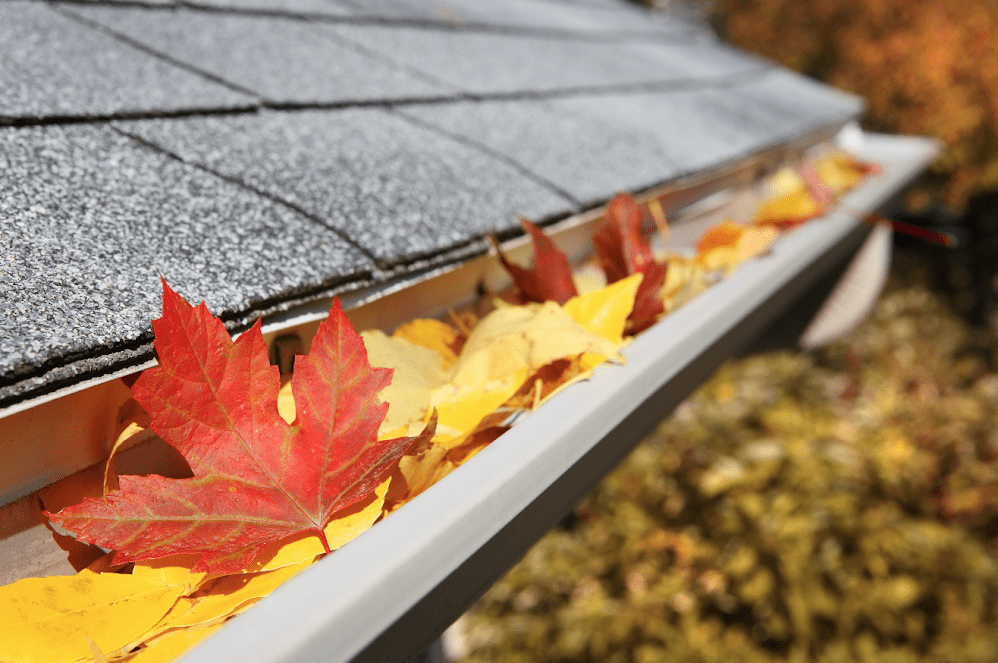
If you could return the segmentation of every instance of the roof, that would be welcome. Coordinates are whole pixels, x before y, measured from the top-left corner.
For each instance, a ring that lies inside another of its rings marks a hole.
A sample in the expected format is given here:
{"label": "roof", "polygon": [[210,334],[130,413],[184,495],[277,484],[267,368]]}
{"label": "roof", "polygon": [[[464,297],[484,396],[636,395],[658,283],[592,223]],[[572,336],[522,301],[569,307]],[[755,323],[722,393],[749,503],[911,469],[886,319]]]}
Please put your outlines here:
{"label": "roof", "polygon": [[546,223],[601,203],[620,190],[639,190],[719,167],[825,127],[842,125],[863,110],[859,100],[732,49],[692,25],[615,0],[447,0],[445,9],[438,0],[157,0],[90,2],[0,0],[0,392],[0,408],[140,363],[152,357],[151,319],[160,315],[160,276],[191,301],[203,300],[235,330],[259,317],[355,289],[406,278],[486,252],[486,235],[516,233],[518,213]]}

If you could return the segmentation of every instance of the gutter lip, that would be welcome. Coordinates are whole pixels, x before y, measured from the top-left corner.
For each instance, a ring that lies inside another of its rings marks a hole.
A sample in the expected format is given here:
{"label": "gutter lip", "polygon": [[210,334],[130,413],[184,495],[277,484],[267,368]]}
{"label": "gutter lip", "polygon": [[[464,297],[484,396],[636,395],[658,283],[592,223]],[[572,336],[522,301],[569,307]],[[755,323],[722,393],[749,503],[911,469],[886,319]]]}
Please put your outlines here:
{"label": "gutter lip", "polygon": [[[579,467],[610,467],[640,440],[641,431],[625,430],[633,413],[662,418],[662,409],[646,410],[663,397],[674,407],[694,386],[682,378],[690,372],[706,378],[720,360],[739,350],[729,345],[747,320],[778,313],[789,292],[803,289],[816,268],[848,254],[869,231],[862,220],[928,165],[939,152],[939,143],[925,138],[868,135],[858,157],[880,163],[883,169],[844,197],[835,210],[782,236],[769,255],[745,263],[738,271],[666,317],[622,350],[627,366],[601,365],[590,380],[564,390],[451,474],[350,543],[279,587],[273,594],[183,656],[182,663],[254,660],[269,663],[306,661],[403,661],[418,652],[456,617],[454,605],[462,612],[504,569],[481,567],[491,576],[468,582],[468,562],[510,555],[501,546],[523,553],[532,542],[510,538],[523,514],[548,507],[542,503],[565,478],[577,479]],[[572,489],[581,496],[603,476],[588,475]],[[466,580],[446,587],[462,593],[442,597],[437,589],[453,577]],[[541,536],[547,518],[533,524],[532,535]],[[572,507],[567,497],[546,510]],[[404,639],[417,633],[425,641]]]}

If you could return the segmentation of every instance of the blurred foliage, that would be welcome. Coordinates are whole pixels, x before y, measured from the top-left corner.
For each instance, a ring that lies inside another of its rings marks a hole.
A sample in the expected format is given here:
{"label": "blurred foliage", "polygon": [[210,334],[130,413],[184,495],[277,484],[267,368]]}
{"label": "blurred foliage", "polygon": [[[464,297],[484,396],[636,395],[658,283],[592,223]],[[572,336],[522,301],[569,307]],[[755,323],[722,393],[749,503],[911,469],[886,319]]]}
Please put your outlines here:
{"label": "blurred foliage", "polygon": [[888,289],[869,319],[846,340],[814,353],[777,352],[730,362],[686,402],[580,505],[573,516],[539,542],[468,614],[464,623],[470,662],[606,661],[615,663],[776,661],[979,662],[998,660],[998,393],[993,334],[969,329],[930,288],[920,260],[897,255]]}
{"label": "blurred foliage", "polygon": [[998,188],[998,4],[991,0],[739,0],[718,0],[714,20],[721,33],[734,44],[865,98],[869,105],[865,123],[869,128],[889,132],[937,136],[945,143],[946,150],[933,168],[946,203],[955,208],[962,207],[969,195],[981,190]]}

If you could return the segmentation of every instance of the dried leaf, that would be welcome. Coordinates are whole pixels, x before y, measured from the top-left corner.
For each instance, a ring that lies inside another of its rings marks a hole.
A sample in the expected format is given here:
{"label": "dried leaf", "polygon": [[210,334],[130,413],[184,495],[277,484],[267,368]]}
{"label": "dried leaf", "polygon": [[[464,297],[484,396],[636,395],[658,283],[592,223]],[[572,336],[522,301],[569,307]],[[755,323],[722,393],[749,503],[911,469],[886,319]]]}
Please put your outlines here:
{"label": "dried leaf", "polygon": [[381,398],[390,404],[388,412],[379,430],[381,434],[424,420],[429,409],[432,391],[446,382],[448,375],[443,356],[438,352],[400,337],[390,337],[378,330],[361,332],[371,365],[377,367],[389,367],[394,369],[392,383],[380,392]]}
{"label": "dried leaf", "polygon": [[144,647],[125,660],[129,663],[169,663],[212,634],[223,626],[224,622],[168,631],[147,641]]}
{"label": "dried leaf", "polygon": [[190,597],[181,598],[178,602],[178,608],[187,605],[190,609],[176,611],[173,616],[156,625],[153,630],[162,632],[168,629],[181,628],[211,623],[243,611],[261,598],[268,595],[281,584],[312,564],[312,560],[296,564],[284,566],[272,571],[223,576],[215,581],[207,588],[196,593]]}
{"label": "dried leaf", "polygon": [[559,358],[575,356],[587,352],[608,357],[615,356],[620,345],[583,328],[561,307],[552,302],[522,306],[508,306],[497,309],[482,320],[468,339],[458,362],[454,366],[453,385],[481,385],[493,381],[507,381],[526,367],[531,372]]}
{"label": "dried leaf", "polygon": [[457,465],[446,458],[449,449],[432,442],[421,446],[418,451],[408,453],[401,458],[393,473],[390,489],[386,497],[384,509],[386,514],[396,510],[434,484],[455,469]]}
{"label": "dried leaf", "polygon": [[597,334],[617,344],[622,342],[626,322],[631,313],[643,274],[633,274],[600,290],[577,296],[568,301],[563,307],[566,313],[581,326],[593,334]]}
{"label": "dried leaf", "polygon": [[812,194],[805,179],[798,173],[788,168],[782,168],[770,178],[768,183],[771,193],[757,209],[755,220],[756,225],[771,225],[781,230],[793,228],[822,213],[825,208]]}
{"label": "dried leaf", "polygon": [[439,320],[431,319],[416,319],[399,327],[391,334],[395,338],[402,338],[410,342],[430,349],[439,353],[443,359],[444,368],[449,368],[457,359],[463,345],[464,339],[455,328]]}
{"label": "dried leaf", "polygon": [[155,433],[148,428],[151,418],[132,397],[119,408],[118,425],[115,441],[111,448],[105,469],[104,484],[104,495],[119,488],[117,475],[115,471],[115,458],[118,453],[154,437]]}
{"label": "dried leaf", "polygon": [[637,202],[628,194],[623,193],[617,195],[608,207],[605,222],[592,238],[608,282],[613,283],[634,274],[644,274],[638,288],[629,318],[628,333],[633,334],[642,331],[655,322],[664,309],[660,291],[666,275],[667,264],[656,262],[649,243],[641,237],[642,214]]}
{"label": "dried leaf", "polygon": [[165,585],[139,577],[117,574],[91,574],[72,576],[59,576],[44,578],[27,578],[0,588],[0,621],[6,636],[0,639],[0,659],[6,663],[61,663],[93,657],[88,638],[104,653],[116,652],[146,632],[167,613],[183,593],[183,587]]}
{"label": "dried leaf", "polygon": [[644,272],[647,267],[655,262],[650,245],[641,237],[642,213],[636,201],[629,194],[621,193],[616,196],[607,207],[606,221],[594,235],[593,242],[608,282],[613,283],[636,273]]}
{"label": "dried leaf", "polygon": [[438,414],[438,427],[434,442],[448,450],[459,443],[461,437],[475,430],[486,416],[494,412],[510,398],[521,386],[527,378],[528,368],[523,366],[519,371],[505,379],[470,385],[448,384],[436,389],[433,395],[433,404]]}
{"label": "dried leaf", "polygon": [[750,258],[760,254],[767,250],[777,238],[779,233],[773,226],[739,226],[727,220],[705,232],[697,246],[697,261],[707,271],[722,271],[728,275],[739,265]]}
{"label": "dried leaf", "polygon": [[[160,366],[146,371],[132,388],[138,402],[152,415],[152,429],[184,455],[196,477],[178,481],[157,476],[121,478],[122,489],[100,499],[90,499],[50,517],[83,539],[118,551],[117,561],[134,561],[181,553],[197,553],[202,556],[193,570],[223,573],[239,571],[270,543],[300,532],[312,532],[328,551],[323,529],[336,512],[367,497],[415,438],[377,440],[377,430],[388,408],[375,395],[391,381],[391,370],[370,368],[363,344],[337,303],[317,331],[310,356],[298,358],[291,384],[299,407],[294,425],[287,424],[277,412],[278,368],[270,366],[258,323],[234,343],[222,325],[203,305],[192,307],[164,283],[163,317],[153,323]],[[433,435],[432,424],[424,434]]]}
{"label": "dried leaf", "polygon": [[531,236],[534,249],[534,267],[530,269],[524,268],[508,260],[497,243],[493,239],[493,244],[503,265],[513,278],[513,288],[514,298],[520,303],[554,301],[561,305],[577,294],[573,280],[571,267],[567,258],[547,236],[544,232],[526,219],[521,217],[521,223]]}

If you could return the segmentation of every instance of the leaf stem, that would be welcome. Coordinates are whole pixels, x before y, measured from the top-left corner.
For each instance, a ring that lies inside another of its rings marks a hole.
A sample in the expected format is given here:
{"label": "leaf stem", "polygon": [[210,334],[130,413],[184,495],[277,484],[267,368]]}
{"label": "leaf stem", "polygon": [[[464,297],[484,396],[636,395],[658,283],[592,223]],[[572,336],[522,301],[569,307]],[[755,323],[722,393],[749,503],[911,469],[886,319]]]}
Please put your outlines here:
{"label": "leaf stem", "polygon": [[319,538],[324,548],[326,554],[331,552],[329,545],[324,532],[321,528],[317,532]]}

